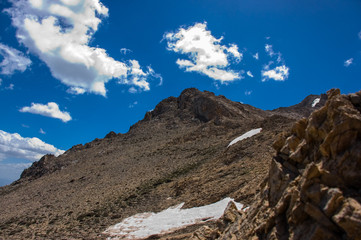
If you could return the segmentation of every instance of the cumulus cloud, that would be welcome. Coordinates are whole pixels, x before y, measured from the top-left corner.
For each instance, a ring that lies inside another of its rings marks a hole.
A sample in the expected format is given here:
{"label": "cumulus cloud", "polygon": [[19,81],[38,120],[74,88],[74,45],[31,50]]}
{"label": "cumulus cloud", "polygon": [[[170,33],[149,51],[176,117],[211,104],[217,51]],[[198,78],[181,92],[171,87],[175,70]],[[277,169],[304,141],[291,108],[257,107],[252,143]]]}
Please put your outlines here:
{"label": "cumulus cloud", "polygon": [[31,161],[36,161],[40,159],[43,155],[48,154],[53,154],[57,156],[65,152],[64,151],[56,148],[52,145],[48,144],[37,138],[25,138],[17,133],[10,133],[0,130],[0,161],[6,159],[10,158],[25,159]]}
{"label": "cumulus cloud", "polygon": [[344,66],[347,67],[349,67],[352,63],[353,65],[353,58],[351,58],[349,59],[344,62]]}
{"label": "cumulus cloud", "polygon": [[105,83],[114,78],[119,80],[118,83],[131,85],[145,91],[149,90],[149,84],[147,81],[148,72],[141,71],[137,60],[132,60],[125,62],[118,61],[109,56],[105,49],[89,46],[91,38],[98,29],[101,19],[108,16],[108,9],[98,0],[77,0],[73,1],[67,0],[56,1],[48,0],[10,0],[14,6],[6,11],[12,16],[12,23],[17,29],[17,38],[23,44],[33,53],[39,56],[39,58],[47,64],[51,71],[52,75],[70,88],[69,93],[80,94],[87,92],[98,94],[105,96],[106,92]]}
{"label": "cumulus cloud", "polygon": [[247,71],[247,74],[248,76],[253,78],[254,77],[251,71]]}
{"label": "cumulus cloud", "polygon": [[289,76],[289,67],[287,67],[281,53],[279,52],[274,51],[273,46],[269,44],[265,44],[265,51],[267,54],[271,59],[268,63],[268,64],[264,66],[261,72],[262,78],[262,82],[269,80],[281,81],[285,81]]}
{"label": "cumulus cloud", "polygon": [[273,69],[269,69],[269,66],[266,66],[262,72],[262,76],[263,78],[262,80],[263,82],[267,80],[272,79],[276,81],[284,81],[288,78],[289,74],[289,68],[284,65],[276,67]]}
{"label": "cumulus cloud", "polygon": [[62,120],[63,122],[67,122],[71,120],[72,119],[69,113],[68,112],[64,112],[60,110],[58,104],[54,102],[49,102],[49,103],[45,105],[36,103],[32,103],[30,107],[24,107],[19,110],[21,112],[27,112],[53,118],[56,118]]}
{"label": "cumulus cloud", "polygon": [[241,74],[228,68],[232,60],[236,62],[240,62],[243,56],[239,51],[237,45],[231,43],[229,46],[221,45],[222,37],[218,39],[213,36],[209,30],[207,30],[207,23],[196,23],[196,24],[187,28],[179,28],[177,32],[173,33],[167,33],[164,37],[167,41],[168,50],[187,55],[189,59],[179,59],[175,62],[187,72],[198,72],[204,74],[209,77],[222,83],[226,82],[230,82],[241,78]]}
{"label": "cumulus cloud", "polygon": [[3,58],[1,62],[0,63],[1,74],[7,75],[11,75],[12,74],[16,71],[24,72],[30,65],[31,64],[31,60],[25,56],[24,55],[23,53],[13,48],[8,46],[1,43],[0,44],[0,54]]}

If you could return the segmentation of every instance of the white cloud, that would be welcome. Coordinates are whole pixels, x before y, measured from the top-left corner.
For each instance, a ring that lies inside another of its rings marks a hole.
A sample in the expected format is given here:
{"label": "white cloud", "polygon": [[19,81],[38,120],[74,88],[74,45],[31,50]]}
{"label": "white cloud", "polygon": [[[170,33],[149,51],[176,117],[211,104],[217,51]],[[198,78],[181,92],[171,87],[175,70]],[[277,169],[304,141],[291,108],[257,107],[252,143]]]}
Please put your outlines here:
{"label": "white cloud", "polygon": [[349,67],[352,63],[353,65],[353,58],[351,58],[349,59],[344,62],[344,66],[347,67]]}
{"label": "white cloud", "polygon": [[263,82],[267,80],[272,79],[276,81],[284,81],[288,78],[289,74],[289,68],[284,65],[280,66],[279,66],[273,69],[269,69],[269,66],[266,66],[262,72],[263,79],[262,80]]}
{"label": "white cloud", "polygon": [[251,71],[247,71],[247,74],[248,76],[253,78],[254,77]]}
{"label": "white cloud", "polygon": [[80,95],[85,93],[86,91],[85,89],[77,87],[72,87],[67,90],[67,91],[69,94]]}
{"label": "white cloud", "polygon": [[54,102],[49,102],[49,103],[45,105],[36,103],[32,103],[30,107],[24,107],[19,110],[21,112],[27,112],[53,118],[56,118],[62,120],[63,122],[67,122],[71,120],[72,119],[69,113],[60,111],[58,104]]}
{"label": "white cloud", "polygon": [[265,45],[265,50],[266,52],[271,58],[276,57],[276,61],[279,63],[283,62],[282,55],[280,52],[276,52],[273,50],[273,46],[268,44]]}
{"label": "white cloud", "polygon": [[132,52],[132,50],[126,48],[122,48],[121,47],[120,52],[125,55]]}
{"label": "white cloud", "polygon": [[265,48],[266,53],[270,54],[268,55],[272,57],[275,53],[274,53],[272,45],[267,44],[266,43]]}
{"label": "white cloud", "polygon": [[53,154],[57,156],[65,152],[56,148],[52,145],[46,143],[37,138],[25,138],[17,133],[8,133],[4,131],[0,130],[0,161],[6,159],[10,158],[25,159],[31,161],[36,161],[40,159],[43,155],[48,154]]}
{"label": "white cloud", "polygon": [[139,103],[136,101],[134,102],[130,104],[129,104],[128,108],[133,108]]}
{"label": "white cloud", "polygon": [[3,81],[0,77],[0,87],[2,85],[2,81]]}
{"label": "white cloud", "polygon": [[39,56],[40,59],[45,62],[50,69],[53,76],[58,79],[64,84],[70,87],[69,93],[78,94],[89,92],[106,96],[106,91],[105,84],[113,78],[118,79],[118,83],[122,84],[133,85],[141,90],[145,91],[149,90],[149,84],[147,81],[148,72],[133,71],[135,59],[128,62],[118,61],[109,56],[105,49],[89,46],[90,41],[97,30],[102,18],[108,16],[108,9],[98,0],[78,0],[74,1],[66,0],[57,1],[45,0],[11,0],[13,7],[6,10],[12,17],[12,23],[17,29],[17,38],[23,44],[33,53]]}
{"label": "white cloud", "polygon": [[[281,53],[279,52],[275,52],[272,45],[268,44],[265,44],[265,51],[271,59],[268,63],[268,64],[264,66],[261,72],[262,78],[262,82],[264,82],[271,79],[277,81],[284,81],[288,78],[289,74],[289,69],[286,65]],[[276,64],[280,66],[273,66],[271,69],[271,66]]]}
{"label": "white cloud", "polygon": [[136,88],[132,87],[131,86],[128,90],[129,93],[133,93],[133,94],[138,92]]}
{"label": "white cloud", "polygon": [[164,37],[167,41],[168,50],[187,55],[190,59],[178,59],[176,62],[180,68],[184,68],[188,73],[193,71],[205,74],[209,77],[219,81],[222,83],[236,80],[241,78],[240,74],[230,69],[229,70],[230,60],[234,59],[237,62],[241,61],[243,55],[238,50],[238,46],[234,44],[230,44],[229,47],[220,44],[223,38],[216,39],[207,28],[207,23],[196,23],[196,24],[187,28],[181,28],[175,33],[167,33]]}
{"label": "white cloud", "polygon": [[245,95],[248,96],[252,94],[252,91],[245,91]]}
{"label": "white cloud", "polygon": [[14,84],[11,84],[7,87],[4,88],[7,90],[14,90]]}
{"label": "white cloud", "polygon": [[40,127],[39,133],[44,134],[46,134],[46,132],[41,128]]}
{"label": "white cloud", "polygon": [[155,72],[152,68],[148,66],[148,71],[149,75],[156,79],[159,79],[159,83],[158,86],[162,86],[163,84],[163,76],[162,78],[161,74],[155,73]]}
{"label": "white cloud", "polygon": [[253,55],[253,58],[257,60],[259,60],[259,53],[257,51],[257,53]]}
{"label": "white cloud", "polygon": [[12,74],[16,71],[24,72],[29,66],[31,64],[31,60],[25,56],[24,55],[23,53],[13,48],[6,45],[0,43],[0,54],[3,58],[3,59],[0,64],[1,74],[7,75],[11,75]]}
{"label": "white cloud", "polygon": [[231,44],[229,48],[226,48],[226,51],[232,54],[236,59],[237,62],[238,60],[238,62],[242,60],[243,54],[239,52],[238,47],[237,45],[233,44]]}
{"label": "white cloud", "polygon": [[359,39],[361,40],[361,30],[358,34]]}
{"label": "white cloud", "polygon": [[43,1],[41,0],[29,0],[29,1],[34,8],[36,8],[40,9],[42,7],[43,3]]}

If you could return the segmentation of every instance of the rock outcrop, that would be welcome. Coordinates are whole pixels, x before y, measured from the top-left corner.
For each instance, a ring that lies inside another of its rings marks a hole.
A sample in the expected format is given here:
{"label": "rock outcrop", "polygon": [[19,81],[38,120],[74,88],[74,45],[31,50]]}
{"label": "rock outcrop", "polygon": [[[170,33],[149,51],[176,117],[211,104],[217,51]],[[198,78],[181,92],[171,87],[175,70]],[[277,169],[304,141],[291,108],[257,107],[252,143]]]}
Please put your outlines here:
{"label": "rock outcrop", "polygon": [[[328,92],[328,100],[325,106],[311,114],[309,118],[298,121],[289,132],[281,134],[274,144],[277,153],[271,164],[268,176],[261,185],[262,190],[245,216],[231,224],[227,229],[217,235],[217,239],[335,239],[361,239],[361,127],[361,91],[355,94],[341,95],[339,89],[333,89]],[[238,214],[238,219],[242,215]]]}
{"label": "rock outcrop", "polygon": [[200,121],[198,122],[205,123],[213,120],[218,124],[225,119],[243,119],[252,118],[255,120],[260,120],[267,116],[270,116],[271,114],[246,104],[242,104],[238,102],[234,102],[221,95],[217,97],[214,93],[207,91],[202,92],[195,88],[190,88],[184,90],[178,98],[174,97],[170,97],[160,102],[153,111],[147,113],[143,121],[148,121],[152,119],[166,118],[168,116],[173,114],[172,118],[176,117],[185,120]]}

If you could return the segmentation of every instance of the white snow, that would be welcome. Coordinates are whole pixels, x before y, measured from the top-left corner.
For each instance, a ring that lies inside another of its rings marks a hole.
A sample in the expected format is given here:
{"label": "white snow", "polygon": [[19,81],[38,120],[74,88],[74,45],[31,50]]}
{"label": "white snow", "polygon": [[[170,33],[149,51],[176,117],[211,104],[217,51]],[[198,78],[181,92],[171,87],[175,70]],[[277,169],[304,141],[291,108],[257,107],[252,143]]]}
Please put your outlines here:
{"label": "white snow", "polygon": [[253,129],[238,137],[231,141],[227,147],[227,148],[234,144],[247,138],[249,138],[261,132],[262,128],[256,128],[258,129]]}
{"label": "white snow", "polygon": [[243,204],[237,203],[231,198],[226,198],[215,203],[209,205],[187,209],[181,209],[184,203],[171,207],[158,213],[148,212],[137,214],[125,219],[121,222],[106,229],[103,233],[109,235],[108,240],[127,239],[142,239],[155,234],[165,234],[190,225],[202,223],[220,218],[223,214],[225,209],[230,201],[234,202],[239,210],[243,209]]}
{"label": "white snow", "polygon": [[312,104],[312,107],[314,107],[320,102],[320,98],[316,98],[316,100],[315,98]]}

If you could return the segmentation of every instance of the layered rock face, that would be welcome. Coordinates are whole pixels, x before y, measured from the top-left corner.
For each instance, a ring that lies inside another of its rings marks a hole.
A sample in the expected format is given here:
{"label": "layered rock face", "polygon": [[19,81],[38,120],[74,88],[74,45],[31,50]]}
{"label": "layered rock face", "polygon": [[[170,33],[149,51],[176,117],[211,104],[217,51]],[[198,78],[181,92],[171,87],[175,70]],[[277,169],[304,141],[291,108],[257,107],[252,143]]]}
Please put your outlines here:
{"label": "layered rock face", "polygon": [[[249,211],[243,216],[234,210],[226,212],[225,215],[233,215],[234,221],[223,222],[223,232],[216,229],[207,232],[217,233],[217,239],[361,239],[361,126],[361,91],[355,94],[345,95],[340,95],[340,91],[333,89],[328,92],[328,100],[325,106],[319,110],[312,113],[309,118],[298,121],[289,132],[282,134],[274,144],[277,153],[272,161],[268,176],[262,185],[262,190]],[[193,239],[210,239],[208,238],[197,238],[202,235],[198,232]]]}

